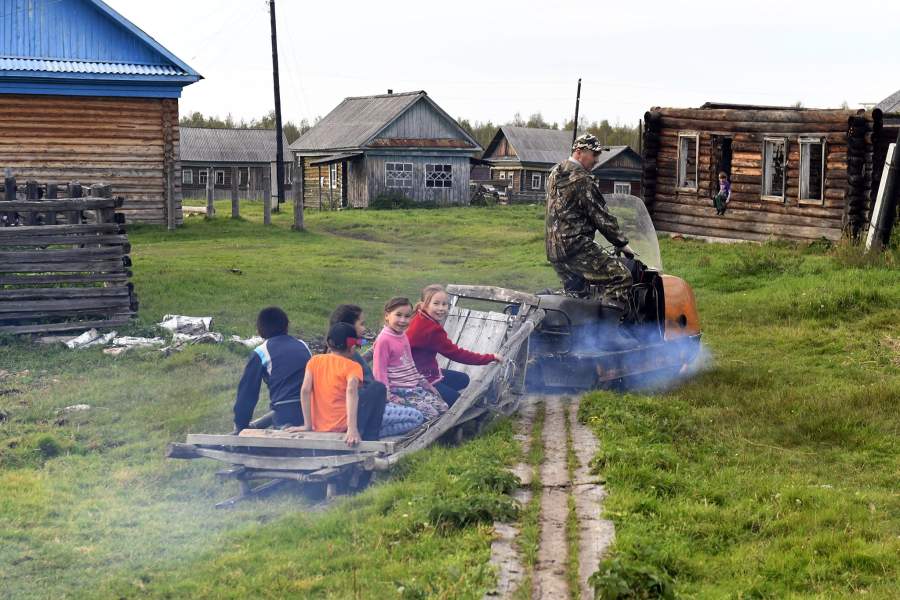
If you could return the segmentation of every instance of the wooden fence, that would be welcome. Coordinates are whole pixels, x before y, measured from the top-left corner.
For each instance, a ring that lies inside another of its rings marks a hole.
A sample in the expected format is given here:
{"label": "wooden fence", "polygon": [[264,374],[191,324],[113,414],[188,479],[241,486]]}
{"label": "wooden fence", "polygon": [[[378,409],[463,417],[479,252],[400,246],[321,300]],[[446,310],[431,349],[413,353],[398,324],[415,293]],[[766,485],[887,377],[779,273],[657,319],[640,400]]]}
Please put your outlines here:
{"label": "wooden fence", "polygon": [[64,191],[64,197],[57,198],[56,185],[41,186],[29,181],[25,187],[25,199],[17,199],[15,179],[7,177],[5,181],[5,200],[0,200],[0,333],[18,334],[74,331],[97,327],[112,327],[125,324],[137,313],[138,304],[132,285],[128,280],[131,275],[130,245],[125,232],[124,215],[116,210],[122,207],[123,199],[110,197],[110,187],[101,184],[92,186],[90,195],[84,198],[82,185],[70,184]]}

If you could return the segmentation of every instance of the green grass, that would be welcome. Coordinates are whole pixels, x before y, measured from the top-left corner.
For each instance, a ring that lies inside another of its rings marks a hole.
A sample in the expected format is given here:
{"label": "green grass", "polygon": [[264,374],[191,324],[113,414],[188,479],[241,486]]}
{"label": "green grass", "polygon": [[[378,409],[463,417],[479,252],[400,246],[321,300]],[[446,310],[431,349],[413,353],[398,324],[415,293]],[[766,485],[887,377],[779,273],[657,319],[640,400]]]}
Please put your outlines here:
{"label": "green grass", "polygon": [[[842,597],[864,589],[870,598],[891,597],[898,578],[898,426],[900,307],[896,256],[863,260],[851,251],[778,245],[730,247],[664,239],[662,254],[668,270],[690,281],[697,295],[706,341],[713,354],[713,368],[676,391],[656,396],[590,394],[580,414],[601,435],[602,451],[597,463],[610,485],[609,511],[617,526],[615,575],[668,577],[684,597]],[[94,349],[72,352],[0,338],[0,585],[3,598],[221,598],[254,596],[478,598],[491,586],[489,519],[514,516],[503,467],[518,459],[508,422],[460,448],[433,448],[412,458],[386,481],[323,512],[308,498],[287,492],[218,512],[211,506],[234,490],[215,481],[212,461],[164,460],[164,446],[189,432],[229,430],[232,398],[248,350],[236,346],[198,346],[164,359],[151,349],[111,358]],[[226,201],[211,223],[195,217],[175,233],[151,227],[129,228],[141,319],[127,330],[149,332],[164,313],[211,315],[218,331],[250,335],[256,312],[265,305],[281,304],[292,318],[292,331],[307,337],[321,336],[330,310],[339,302],[359,302],[377,330],[381,303],[393,294],[415,295],[422,286],[437,281],[501,285],[529,291],[557,283],[543,256],[542,212],[534,207],[369,212],[307,213],[308,233],[290,232],[290,214],[275,214],[272,228],[262,227],[260,205],[244,204],[245,220],[231,220]],[[519,514],[526,563],[536,557],[539,489]],[[89,411],[60,414],[60,408],[80,403],[92,405]],[[539,437],[529,459],[540,462]]]}
{"label": "green grass", "polygon": [[543,491],[540,474],[540,466],[544,460],[544,448],[542,435],[546,412],[546,406],[541,401],[536,410],[530,434],[531,441],[528,452],[525,458],[528,465],[532,466],[532,474],[530,486],[531,496],[529,500],[522,510],[520,517],[520,532],[517,542],[517,547],[521,555],[525,573],[521,583],[513,596],[518,600],[526,600],[530,598],[534,579],[534,568],[537,561],[541,529],[539,520]]}

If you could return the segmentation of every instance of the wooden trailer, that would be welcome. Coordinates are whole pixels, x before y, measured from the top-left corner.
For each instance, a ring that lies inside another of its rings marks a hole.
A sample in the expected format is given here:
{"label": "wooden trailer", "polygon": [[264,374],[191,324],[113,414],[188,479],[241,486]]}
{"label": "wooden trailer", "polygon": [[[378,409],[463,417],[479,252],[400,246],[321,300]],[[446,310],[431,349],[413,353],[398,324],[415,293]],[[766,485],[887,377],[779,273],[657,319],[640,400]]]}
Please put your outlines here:
{"label": "wooden trailer", "polygon": [[[706,237],[762,241],[780,239],[807,241],[840,239],[842,235],[858,236],[874,201],[888,140],[881,110],[831,110],[708,103],[698,108],[654,108],[646,113],[643,146],[643,197],[658,231]],[[731,202],[725,216],[716,216],[711,200],[718,188],[717,175],[721,170],[729,175],[732,185]]]}
{"label": "wooden trailer", "polygon": [[[528,338],[545,315],[535,296],[494,287],[450,285],[447,289],[452,305],[445,327],[450,338],[459,345],[480,353],[498,353],[508,358],[504,362],[483,366],[462,365],[444,360],[442,367],[466,372],[472,381],[445,415],[405,436],[363,442],[351,449],[343,441],[344,434],[308,432],[296,433],[262,429],[245,429],[239,435],[189,434],[185,443],[169,444],[167,457],[184,459],[209,458],[227,464],[229,468],[219,473],[222,478],[238,480],[240,493],[216,506],[227,507],[243,499],[259,495],[287,481],[325,485],[328,498],[346,487],[355,488],[368,472],[389,469],[404,456],[429,446],[446,435],[458,441],[467,429],[478,432],[482,425],[495,414],[512,414],[525,392],[525,371],[528,354]],[[517,311],[505,311],[509,305],[517,305]],[[501,310],[487,310],[489,302]],[[462,306],[474,302],[475,307]]]}

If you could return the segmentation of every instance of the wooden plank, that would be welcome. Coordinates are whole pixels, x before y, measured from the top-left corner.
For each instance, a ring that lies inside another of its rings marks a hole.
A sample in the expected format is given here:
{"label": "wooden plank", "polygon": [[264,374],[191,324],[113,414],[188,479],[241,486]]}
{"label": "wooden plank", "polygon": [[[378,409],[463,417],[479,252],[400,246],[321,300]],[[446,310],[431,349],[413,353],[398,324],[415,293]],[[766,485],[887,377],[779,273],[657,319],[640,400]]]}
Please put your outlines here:
{"label": "wooden plank", "polygon": [[92,272],[103,272],[116,273],[124,271],[123,259],[117,260],[99,260],[87,262],[68,262],[50,263],[42,262],[16,263],[12,264],[5,261],[0,261],[0,273],[48,273],[52,272],[69,273]]}
{"label": "wooden plank", "polygon": [[[126,246],[131,249],[126,235],[102,235],[88,234],[84,235],[41,236],[13,238],[0,236],[0,249],[4,246],[19,246],[40,247],[54,245],[78,245]],[[3,228],[5,229],[19,229],[17,228]],[[122,252],[128,253],[129,249]]]}
{"label": "wooden plank", "polygon": [[325,468],[347,465],[358,463],[363,464],[374,461],[375,453],[348,454],[336,456],[308,457],[277,457],[263,456],[203,448],[188,444],[170,444],[166,454],[168,458],[209,458],[230,464],[240,465],[255,469],[278,470],[315,471]]}
{"label": "wooden plank", "polygon": [[121,270],[123,271],[112,273],[99,273],[87,275],[79,274],[50,274],[28,275],[5,275],[0,274],[0,285],[18,285],[69,284],[110,283],[125,283],[131,275],[131,271]]}
{"label": "wooden plank", "polygon": [[53,299],[72,298],[86,298],[109,297],[128,296],[132,293],[130,286],[118,286],[114,287],[76,287],[66,288],[56,287],[34,288],[14,288],[0,289],[0,301],[15,300]]}
{"label": "wooden plank", "polygon": [[660,218],[657,225],[658,233],[676,233],[712,237],[739,239],[762,242],[766,242],[775,239],[781,239],[806,242],[818,240],[822,237],[833,241],[840,240],[841,232],[835,229],[828,229],[823,231],[821,236],[807,237],[794,235],[793,228],[785,228],[777,235],[770,233],[764,233],[742,229],[716,227],[708,223],[700,225],[686,223],[679,220],[664,219]]}
{"label": "wooden plank", "polygon": [[527,304],[533,306],[539,305],[539,299],[535,295],[493,286],[452,285],[448,285],[446,289],[448,294],[463,297],[493,301],[510,303]]}
{"label": "wooden plank", "polygon": [[8,201],[3,203],[4,210],[9,211],[15,210],[20,212],[33,211],[39,212],[54,211],[77,210],[91,210],[107,208],[119,208],[122,204],[122,200],[115,198],[96,198],[87,197],[83,198],[79,198],[33,201]]}
{"label": "wooden plank", "polygon": [[79,331],[84,331],[95,328],[99,329],[116,327],[128,324],[132,321],[131,316],[115,316],[108,319],[76,322],[48,323],[24,325],[0,325],[0,333],[12,334],[15,335],[22,334]]}
{"label": "wooden plank", "polygon": [[395,443],[387,441],[363,441],[354,447],[349,447],[344,441],[345,433],[301,432],[293,433],[264,429],[245,429],[238,435],[194,434],[189,434],[186,441],[190,444],[205,445],[251,447],[269,448],[334,450],[346,452],[381,452],[388,453],[394,451]]}
{"label": "wooden plank", "polygon": [[[788,225],[798,225],[834,227],[841,227],[841,214],[837,211],[831,212],[824,216],[804,216],[790,213],[769,211],[764,207],[759,209],[740,208],[730,204],[725,218],[734,218],[740,220],[757,220]],[[714,209],[711,204],[706,205],[668,202],[660,200],[655,203],[653,209],[653,214],[660,213],[666,213],[683,214],[702,217],[714,215]]]}
{"label": "wooden plank", "polygon": [[0,263],[7,261],[11,262],[20,261],[24,263],[40,262],[47,263],[65,263],[71,261],[112,260],[120,258],[124,256],[122,247],[118,246],[111,247],[62,249],[49,249],[34,251],[0,251]]}
{"label": "wooden plank", "polygon": [[455,343],[458,339],[467,321],[471,309],[456,307],[454,306],[449,312],[444,324],[444,327],[449,339]]}

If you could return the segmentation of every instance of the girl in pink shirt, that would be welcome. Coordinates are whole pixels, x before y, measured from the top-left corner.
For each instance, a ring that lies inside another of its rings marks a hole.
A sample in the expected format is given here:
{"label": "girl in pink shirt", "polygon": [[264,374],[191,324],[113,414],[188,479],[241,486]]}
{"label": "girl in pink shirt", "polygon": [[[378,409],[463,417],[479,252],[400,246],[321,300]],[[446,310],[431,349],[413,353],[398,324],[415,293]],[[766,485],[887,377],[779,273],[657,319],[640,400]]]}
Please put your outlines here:
{"label": "girl in pink shirt", "polygon": [[388,301],[384,308],[385,326],[376,339],[374,346],[373,364],[374,378],[388,388],[390,402],[413,407],[419,410],[428,421],[435,419],[448,410],[448,406],[430,383],[418,371],[413,360],[409,342],[405,334],[414,310],[411,303],[407,298],[397,297]]}

